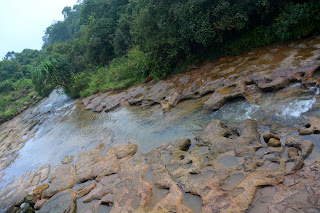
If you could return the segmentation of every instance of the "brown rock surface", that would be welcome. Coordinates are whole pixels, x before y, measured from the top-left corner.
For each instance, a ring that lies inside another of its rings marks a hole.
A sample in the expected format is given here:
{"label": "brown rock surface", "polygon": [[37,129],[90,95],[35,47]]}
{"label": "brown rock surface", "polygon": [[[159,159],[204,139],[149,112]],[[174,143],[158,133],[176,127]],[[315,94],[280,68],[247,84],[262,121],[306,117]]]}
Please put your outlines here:
{"label": "brown rock surface", "polygon": [[314,145],[311,141],[301,139],[297,137],[289,137],[286,142],[286,146],[290,147],[294,147],[299,149],[301,152],[301,156],[304,160],[305,159],[309,156],[313,149]]}
{"label": "brown rock surface", "polygon": [[320,172],[320,162],[318,161],[307,167],[306,167],[294,174],[286,176],[282,184],[276,186],[274,196],[269,200],[265,201],[267,204],[267,209],[271,212],[320,212],[320,204],[319,200],[320,196],[320,182],[318,181]]}
{"label": "brown rock surface", "polygon": [[[147,154],[137,153],[137,146],[133,144],[110,148],[103,154],[103,144],[91,150],[81,153],[78,157],[75,165],[57,165],[50,174],[49,186],[41,196],[49,199],[40,212],[47,212],[53,209],[62,212],[84,211],[96,212],[99,207],[107,206],[114,212],[245,212],[256,205],[256,192],[269,185],[274,195],[263,201],[267,206],[265,210],[272,212],[318,212],[320,207],[319,196],[319,162],[304,165],[304,161],[313,150],[313,142],[299,138],[296,128],[282,128],[278,125],[248,120],[234,127],[227,126],[217,120],[213,120],[194,140],[186,138],[163,144]],[[227,57],[214,62],[206,62],[195,70],[171,76],[166,79],[133,86],[123,91],[110,91],[93,95],[82,100],[86,109],[98,112],[111,110],[119,106],[128,105],[140,105],[144,108],[160,102],[165,110],[169,110],[184,100],[206,96],[205,108],[212,110],[220,109],[226,102],[235,98],[245,98],[248,102],[259,103],[265,92],[275,92],[276,101],[296,93],[309,95],[309,89],[318,83],[318,79],[313,79],[313,74],[319,67],[319,48],[320,38],[313,37],[289,46],[277,45],[260,49],[235,57]],[[45,113],[33,112],[28,116],[18,117],[0,127],[0,170],[4,169],[14,161],[25,142],[35,134],[39,125],[45,124]],[[49,166],[24,175],[0,193],[0,212],[3,207],[19,206],[27,195],[38,185],[47,179],[50,171]],[[300,130],[300,134],[318,133],[320,126],[319,119],[311,117],[306,127]],[[288,148],[267,146],[262,142],[279,141],[280,136]],[[300,86],[296,87],[296,82],[301,82]]]}
{"label": "brown rock surface", "polygon": [[264,134],[263,137],[266,143],[268,143],[270,139],[274,138],[275,139],[280,140],[280,137],[278,135],[271,133],[266,133],[268,134]]}
{"label": "brown rock surface", "polygon": [[311,116],[310,118],[309,116],[308,122],[306,126],[308,128],[304,129],[300,129],[299,131],[301,136],[302,135],[317,134],[319,134],[320,132],[320,119],[316,118],[318,117]]}
{"label": "brown rock surface", "polygon": [[118,173],[122,163],[121,159],[128,157],[134,154],[137,150],[137,145],[128,143],[130,144],[117,147],[109,148],[104,156],[101,152],[102,152],[103,144],[101,144],[94,149],[87,152],[81,153],[78,158],[76,163],[76,167],[77,183],[81,183],[88,180],[92,180],[96,178],[100,179],[107,175],[114,174]]}
{"label": "brown rock surface", "polygon": [[55,195],[56,194],[68,189],[72,188],[75,183],[75,166],[73,165],[59,165],[61,166],[56,166],[51,173],[49,180],[50,185],[48,189],[46,189],[43,193],[42,198],[49,198]]}
{"label": "brown rock surface", "polygon": [[[277,98],[286,97],[294,90],[296,92],[310,93],[309,88],[317,83],[317,79],[313,79],[313,74],[319,67],[319,55],[318,46],[310,44],[319,44],[318,38],[314,37],[299,41],[305,45],[305,49],[297,48],[297,46],[292,46],[284,45],[280,46],[275,44],[274,47],[258,49],[250,53],[246,53],[236,57],[228,57],[222,58],[214,62],[206,62],[197,68],[187,72],[171,76],[164,80],[158,81],[151,81],[147,83],[133,86],[126,90],[122,91],[110,91],[103,93],[93,95],[82,100],[87,109],[100,112],[111,110],[126,103],[134,105],[140,105],[143,107],[150,106],[155,103],[160,103],[165,111],[184,100],[192,98],[196,98],[212,92],[212,94],[205,104],[205,108],[211,110],[218,110],[228,101],[235,98],[244,98],[253,103],[259,103],[261,99],[261,92],[277,91]],[[297,82],[302,82],[302,87],[297,87],[293,86]],[[284,88],[292,85],[291,89],[279,91]]]}
{"label": "brown rock surface", "polygon": [[289,158],[293,158],[297,156],[298,156],[298,149],[293,147],[290,147],[288,150],[288,156]]}
{"label": "brown rock surface", "polygon": [[46,204],[48,200],[47,199],[43,199],[39,201],[35,204],[34,209],[35,210],[39,210]]}
{"label": "brown rock surface", "polygon": [[40,198],[42,194],[49,186],[48,184],[45,184],[41,185],[37,187],[33,190],[33,195],[39,198]]}
{"label": "brown rock surface", "polygon": [[281,145],[280,140],[273,138],[272,138],[268,141],[268,145],[274,147],[280,147]]}
{"label": "brown rock surface", "polygon": [[61,162],[63,164],[67,164],[71,163],[74,159],[74,155],[69,155],[65,156]]}
{"label": "brown rock surface", "polygon": [[[309,167],[304,165],[304,160],[312,151],[313,144],[309,141],[300,139],[296,130],[296,136],[285,137],[286,129],[274,124],[266,124],[274,133],[269,138],[269,143],[281,134],[289,147],[288,151],[282,147],[267,146],[262,143],[265,127],[264,123],[251,120],[244,121],[235,128],[225,125],[217,120],[212,120],[202,132],[192,140],[184,138],[161,145],[156,149],[146,154],[136,153],[138,145],[130,144],[107,149],[106,153],[102,154],[103,144],[91,150],[80,154],[77,163],[78,174],[85,183],[81,181],[70,190],[67,189],[74,185],[76,177],[74,165],[66,165],[56,166],[51,173],[49,181],[49,188],[45,190],[42,197],[50,198],[47,202],[41,200],[38,205],[45,203],[40,212],[48,212],[51,208],[73,212],[76,207],[85,211],[95,212],[106,206],[114,212],[244,212],[256,206],[251,204],[255,201],[256,192],[265,186],[271,186],[276,195],[289,199],[286,195],[280,194],[290,188],[285,188],[285,184],[296,187],[301,183],[307,186],[313,186],[315,190],[320,190],[315,181],[319,162]],[[302,206],[312,203],[311,199],[316,192],[298,188],[311,197],[303,201]],[[24,186],[29,185],[35,173],[31,172],[20,179],[26,182]],[[288,153],[293,149],[301,151],[301,156],[295,156]],[[306,172],[308,168],[313,170],[310,174],[301,173],[301,171]],[[280,200],[276,206],[283,205],[288,205]],[[313,208],[319,208],[320,205],[313,202]],[[288,129],[287,134],[291,135],[295,132]],[[293,164],[290,168],[285,168],[287,164]],[[268,206],[269,200],[261,206]],[[281,157],[291,155],[290,159]],[[274,202],[272,195],[269,202]],[[293,176],[294,172],[299,176]]]}
{"label": "brown rock surface", "polygon": [[65,191],[55,195],[49,200],[46,203],[40,210],[39,213],[47,213],[55,211],[62,212],[70,213],[72,212],[76,212],[76,193],[72,190],[67,190]]}
{"label": "brown rock surface", "polygon": [[82,197],[89,193],[90,191],[96,187],[96,183],[94,182],[91,183],[91,184],[78,192],[77,191],[77,196],[80,197]]}

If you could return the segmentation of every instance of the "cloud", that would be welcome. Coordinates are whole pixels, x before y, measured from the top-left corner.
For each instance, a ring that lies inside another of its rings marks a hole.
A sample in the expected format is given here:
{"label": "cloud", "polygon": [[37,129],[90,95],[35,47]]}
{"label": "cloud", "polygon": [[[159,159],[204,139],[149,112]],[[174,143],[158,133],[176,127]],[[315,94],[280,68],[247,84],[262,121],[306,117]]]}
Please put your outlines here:
{"label": "cloud", "polygon": [[78,0],[31,0],[27,1],[23,0],[12,0],[1,2],[0,13],[0,58],[1,60],[8,51],[22,52],[21,51],[26,48],[33,49],[41,49],[42,43],[42,37],[47,27],[51,25],[54,21],[63,20],[63,16],[61,12],[65,6],[73,6]]}

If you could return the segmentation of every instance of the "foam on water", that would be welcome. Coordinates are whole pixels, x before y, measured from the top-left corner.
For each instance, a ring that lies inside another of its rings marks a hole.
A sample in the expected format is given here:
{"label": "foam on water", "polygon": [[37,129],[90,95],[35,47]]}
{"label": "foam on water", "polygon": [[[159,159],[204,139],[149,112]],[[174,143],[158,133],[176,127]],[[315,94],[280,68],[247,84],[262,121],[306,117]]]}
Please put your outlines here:
{"label": "foam on water", "polygon": [[312,109],[313,104],[316,102],[316,95],[320,94],[319,93],[319,88],[317,87],[312,87],[310,90],[315,92],[315,94],[313,98],[311,99],[302,100],[298,100],[291,102],[284,106],[282,112],[277,113],[277,116],[286,117],[294,117],[298,118],[299,117],[304,113],[308,112],[311,108]]}
{"label": "foam on water", "polygon": [[[65,155],[75,155],[75,160],[79,153],[93,148],[100,143],[104,143],[108,146],[116,146],[130,142],[138,144],[138,151],[146,153],[154,149],[163,143],[175,140],[184,137],[192,138],[204,129],[209,122],[213,119],[218,119],[229,125],[234,126],[247,119],[262,120],[268,120],[290,126],[303,122],[304,115],[309,112],[313,104],[316,100],[315,95],[319,92],[318,88],[313,88],[314,94],[307,97],[296,97],[275,102],[271,93],[262,98],[261,105],[253,104],[243,99],[230,102],[224,105],[220,110],[209,113],[202,109],[203,102],[196,100],[188,100],[181,103],[166,114],[163,114],[160,106],[156,105],[148,109],[142,109],[139,107],[126,107],[109,112],[95,113],[84,109],[84,107],[64,94],[59,94],[54,92],[46,99],[42,101],[36,106],[26,111],[23,116],[27,121],[30,113],[39,113],[45,121],[40,125],[36,125],[37,132],[33,138],[26,142],[24,147],[19,151],[17,159],[5,170],[5,176],[0,179],[0,186],[4,186],[28,171],[34,171],[47,163],[53,166],[58,165]],[[5,180],[2,184],[1,180]]]}

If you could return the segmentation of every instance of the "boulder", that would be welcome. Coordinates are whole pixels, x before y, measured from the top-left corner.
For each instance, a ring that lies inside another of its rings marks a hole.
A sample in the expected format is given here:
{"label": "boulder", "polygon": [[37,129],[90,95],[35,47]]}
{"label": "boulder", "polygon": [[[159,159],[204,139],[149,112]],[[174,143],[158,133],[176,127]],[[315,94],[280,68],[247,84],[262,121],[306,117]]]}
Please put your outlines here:
{"label": "boulder", "polygon": [[39,198],[40,198],[43,192],[48,188],[49,188],[49,185],[48,184],[45,184],[41,185],[37,187],[33,190],[33,195]]}
{"label": "boulder", "polygon": [[66,213],[76,212],[76,193],[72,190],[69,189],[69,190],[64,191],[55,195],[49,200],[46,202],[44,206],[40,209],[39,213],[50,213],[54,211],[61,212],[66,212]]}
{"label": "boulder", "polygon": [[268,142],[268,146],[276,147],[280,147],[281,145],[281,144],[280,140],[273,138],[271,138]]}
{"label": "boulder", "polygon": [[77,193],[77,197],[82,197],[86,195],[92,190],[96,187],[96,182],[92,182],[92,183],[83,189],[81,190]]}
{"label": "boulder", "polygon": [[318,117],[311,116],[310,118],[309,116],[308,123],[306,125],[306,129],[299,129],[300,136],[301,135],[318,134],[320,134],[320,119],[316,118]]}
{"label": "boulder", "polygon": [[280,140],[280,137],[278,135],[271,133],[267,133],[263,135],[263,137],[266,143],[268,143],[271,138],[273,138],[279,140]]}
{"label": "boulder", "polygon": [[71,163],[74,159],[74,155],[69,155],[65,156],[61,162],[63,164],[67,164]]}
{"label": "boulder", "polygon": [[56,166],[53,170],[49,179],[49,184],[50,182],[49,188],[44,191],[42,195],[42,198],[49,198],[55,195],[56,194],[68,189],[72,188],[74,186],[76,178],[75,173],[75,166],[70,164],[68,165],[62,165]]}
{"label": "boulder", "polygon": [[305,159],[309,156],[313,149],[314,145],[311,141],[307,140],[301,139],[298,137],[289,137],[287,140],[285,145],[289,147],[294,147],[299,149],[300,151],[301,149],[301,156],[304,160]]}
{"label": "boulder", "polygon": [[34,209],[34,210],[38,211],[39,210],[46,204],[48,200],[46,199],[42,199],[40,200],[35,204]]}
{"label": "boulder", "polygon": [[233,85],[224,87],[220,90],[213,93],[211,97],[204,103],[204,107],[205,109],[213,111],[214,110],[218,110],[228,101],[232,99],[239,98],[244,98],[245,96],[245,89],[240,85],[237,84]]}
{"label": "boulder", "polygon": [[289,147],[288,152],[288,157],[291,158],[296,158],[294,157],[298,156],[298,149],[294,147]]}
{"label": "boulder", "polygon": [[102,143],[94,149],[81,153],[78,158],[76,163],[76,167],[77,183],[80,183],[97,178],[97,180],[101,180],[104,176],[118,173],[121,165],[122,164],[122,160],[135,154],[137,150],[138,146],[134,144],[129,143],[129,144],[117,147],[109,148],[104,156],[101,152],[104,145]]}

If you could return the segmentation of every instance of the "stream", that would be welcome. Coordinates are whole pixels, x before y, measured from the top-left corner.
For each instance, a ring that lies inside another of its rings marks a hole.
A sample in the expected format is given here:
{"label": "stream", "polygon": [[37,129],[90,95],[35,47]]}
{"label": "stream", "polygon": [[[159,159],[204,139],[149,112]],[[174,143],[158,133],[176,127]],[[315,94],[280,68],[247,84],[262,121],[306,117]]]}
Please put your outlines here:
{"label": "stream", "polygon": [[119,108],[110,112],[95,113],[87,110],[75,100],[71,99],[59,90],[53,91],[51,95],[35,106],[22,113],[22,120],[28,120],[31,115],[38,113],[44,121],[33,128],[37,133],[27,141],[12,164],[0,173],[0,190],[6,187],[16,179],[29,171],[33,171],[49,163],[52,169],[55,165],[61,164],[61,160],[67,155],[74,155],[76,160],[79,153],[92,149],[102,142],[109,147],[125,144],[129,142],[138,144],[138,152],[146,153],[156,148],[161,144],[184,137],[192,138],[205,128],[212,119],[218,119],[229,125],[235,126],[246,119],[263,120],[281,124],[288,127],[297,127],[305,125],[308,117],[312,115],[320,118],[320,113],[311,107],[316,101],[316,96],[319,92],[319,88],[313,87],[307,94],[302,94],[274,102],[274,93],[265,93],[260,104],[253,104],[243,99],[230,101],[219,110],[209,113],[201,108],[207,96],[197,99],[187,100],[179,104],[169,112],[163,114],[160,105],[155,105],[147,109],[142,109],[138,106],[130,106]]}

